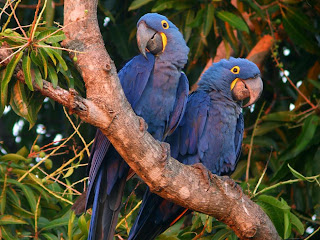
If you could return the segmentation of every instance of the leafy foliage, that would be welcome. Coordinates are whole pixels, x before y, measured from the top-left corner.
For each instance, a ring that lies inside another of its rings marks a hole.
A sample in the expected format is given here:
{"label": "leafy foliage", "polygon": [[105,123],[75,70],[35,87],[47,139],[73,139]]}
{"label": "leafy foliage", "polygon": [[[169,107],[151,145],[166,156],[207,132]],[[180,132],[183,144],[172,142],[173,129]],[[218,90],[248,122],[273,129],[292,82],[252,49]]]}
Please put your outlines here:
{"label": "leafy foliage", "polygon": [[[209,1],[203,0],[165,0],[161,1],[147,0],[100,0],[98,18],[107,49],[118,69],[138,52],[135,38],[136,22],[146,12],[158,12],[165,15],[176,24],[183,34],[190,49],[189,60],[185,70],[191,84],[196,82],[206,63],[218,53],[220,42],[225,48],[224,52],[226,56],[246,57],[263,35],[271,35],[275,41],[271,55],[261,66],[264,83],[264,93],[259,102],[250,110],[244,110],[246,128],[242,154],[237,168],[232,177],[237,180],[247,194],[263,208],[273,222],[281,238],[300,238],[305,237],[320,227],[319,182],[320,164],[319,99],[320,94],[319,27],[320,2],[315,0],[268,0]],[[1,114],[9,104],[14,112],[28,121],[31,126],[39,127],[39,121],[46,126],[46,133],[41,133],[37,143],[43,146],[51,142],[56,134],[63,132],[65,136],[74,130],[62,118],[62,109],[46,102],[34,88],[33,80],[38,87],[43,88],[43,79],[50,81],[55,87],[74,88],[84,95],[85,89],[66,51],[61,50],[61,42],[65,37],[59,24],[52,28],[52,19],[62,22],[62,7],[56,5],[55,16],[41,15],[34,21],[34,9],[17,7],[16,12],[25,33],[17,26],[11,12],[11,17],[1,15],[5,20],[0,33],[0,44],[5,42],[15,51],[6,67],[0,67],[1,90]],[[77,217],[70,211],[70,205],[60,198],[58,193],[66,191],[66,186],[50,180],[41,181],[46,175],[40,170],[17,182],[36,162],[34,158],[30,161],[27,149],[1,156],[0,175],[0,225],[2,237],[6,239],[14,239],[20,236],[37,236],[41,239],[57,239],[62,235],[71,239],[86,239],[90,214]],[[195,213],[180,221],[161,235],[158,239],[238,239],[227,226],[204,214]],[[137,212],[144,186],[135,187],[138,179],[133,179],[126,190],[126,197],[117,229],[117,239],[127,237]],[[45,166],[64,172],[58,180],[69,186],[83,177],[83,168],[75,168],[81,163],[70,163],[62,168],[54,161],[44,161]],[[8,151],[26,145],[31,148],[37,132],[23,128],[20,133],[6,138],[0,149]],[[12,129],[20,119],[10,111],[0,119],[0,137],[4,129]],[[87,142],[93,138],[94,130],[87,127],[81,132]],[[18,80],[14,69],[18,66],[24,74],[25,84]],[[63,199],[74,201],[73,194],[66,194]],[[66,153],[64,164],[75,157]],[[7,143],[19,137],[23,138],[21,143]],[[249,175],[246,180],[247,161],[250,161]],[[72,145],[72,149],[78,149],[78,138]],[[77,52],[72,60],[77,61]],[[9,5],[3,5],[10,12]],[[41,16],[47,21],[45,26]],[[319,239],[319,231],[314,237]],[[247,154],[251,148],[252,155]],[[38,150],[35,156],[40,157]],[[263,115],[258,116],[261,109]],[[76,185],[78,191],[83,190]],[[27,1],[31,4],[37,1]]]}

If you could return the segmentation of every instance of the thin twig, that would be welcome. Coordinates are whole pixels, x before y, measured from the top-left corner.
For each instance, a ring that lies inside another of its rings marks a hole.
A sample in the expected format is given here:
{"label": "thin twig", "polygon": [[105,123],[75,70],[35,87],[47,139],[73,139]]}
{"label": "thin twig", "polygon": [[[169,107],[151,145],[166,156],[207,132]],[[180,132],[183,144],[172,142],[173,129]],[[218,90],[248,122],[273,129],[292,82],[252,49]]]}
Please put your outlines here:
{"label": "thin twig", "polygon": [[41,194],[38,198],[37,205],[36,203],[35,218],[35,239],[38,239],[38,211],[40,203],[41,198]]}
{"label": "thin twig", "polygon": [[[273,185],[265,188],[260,191],[253,196],[254,197],[255,197],[262,194],[263,193],[275,188],[279,187],[280,186],[304,181],[305,180],[299,179],[290,179],[292,180],[283,181]],[[316,179],[320,177],[320,173],[319,175],[309,177],[305,177],[305,179],[311,181],[311,182],[316,181]]]}
{"label": "thin twig", "polygon": [[132,215],[133,212],[141,205],[142,201],[142,200],[137,203],[137,204],[125,217],[117,224],[116,229],[121,226],[121,224],[125,221],[126,221],[127,218]]}
{"label": "thin twig", "polygon": [[17,22],[19,28],[23,34],[26,39],[28,38],[24,30],[21,26],[19,21],[15,13],[16,5],[17,7],[18,1],[16,4],[14,9],[12,6],[11,0],[10,2],[9,0],[9,4],[12,11],[12,13],[16,21],[16,24]]}
{"label": "thin twig", "polygon": [[[86,149],[82,149],[78,154],[65,163],[59,168],[52,173],[46,177],[46,179],[50,178],[54,176],[63,170],[65,167],[66,166],[73,162],[75,159],[81,156],[85,150]],[[95,141],[93,140],[87,145],[89,146]],[[79,127],[78,125],[77,130]],[[76,133],[75,131],[74,133]]]}
{"label": "thin twig", "polygon": [[254,126],[250,142],[250,146],[248,155],[246,171],[246,177],[245,179],[247,183],[249,179],[249,171],[251,159],[252,152],[253,146],[253,141],[256,129],[261,115],[264,108],[266,102],[264,102],[259,113]]}
{"label": "thin twig", "polygon": [[[71,190],[75,193],[79,195],[81,194],[80,192],[75,189],[71,188],[70,186],[56,178],[52,177],[50,177],[51,179],[60,184],[66,187],[66,190],[70,189]],[[38,169],[47,176],[49,176],[49,174],[43,170],[43,169],[39,167]]]}
{"label": "thin twig", "polygon": [[47,155],[41,160],[26,172],[18,181],[19,182],[20,182],[30,173],[42,163],[51,156],[57,151],[71,139],[76,133],[77,132],[73,132],[61,145],[54,149],[51,153]]}
{"label": "thin twig", "polygon": [[47,0],[45,0],[44,5],[43,3],[43,7],[38,17],[35,25],[32,32],[31,33],[31,38],[30,36],[31,41],[33,40],[35,33],[35,32],[37,28],[37,26],[38,26],[42,16],[47,4]]}
{"label": "thin twig", "polygon": [[273,150],[273,148],[271,145],[271,151],[268,159],[262,174],[253,192],[253,195],[255,195],[256,191],[257,193],[258,188],[260,185],[265,174],[268,167],[269,162],[271,158]]}
{"label": "thin twig", "polygon": [[77,129],[70,117],[66,110],[66,109],[63,105],[63,109],[66,116],[72,126],[77,133],[79,137],[83,143],[85,147],[87,154],[88,157],[90,157],[90,152],[87,144],[81,134]]}

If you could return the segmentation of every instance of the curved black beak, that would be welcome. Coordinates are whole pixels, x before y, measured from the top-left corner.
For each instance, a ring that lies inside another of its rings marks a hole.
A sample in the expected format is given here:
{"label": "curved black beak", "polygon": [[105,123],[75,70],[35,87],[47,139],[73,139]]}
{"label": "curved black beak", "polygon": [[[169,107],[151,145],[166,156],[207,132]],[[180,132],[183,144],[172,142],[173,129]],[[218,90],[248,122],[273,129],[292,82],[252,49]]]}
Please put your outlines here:
{"label": "curved black beak", "polygon": [[152,29],[148,27],[144,21],[141,21],[138,26],[137,31],[137,41],[139,50],[144,57],[147,58],[146,53],[146,49],[150,52],[155,55],[162,51],[163,49],[163,43],[162,39],[161,34]]}
{"label": "curved black beak", "polygon": [[235,101],[241,101],[249,97],[249,101],[243,106],[241,107],[247,107],[255,103],[259,98],[262,92],[263,88],[263,84],[262,80],[259,75],[258,77],[247,79],[245,80],[239,79],[232,90],[232,94]]}

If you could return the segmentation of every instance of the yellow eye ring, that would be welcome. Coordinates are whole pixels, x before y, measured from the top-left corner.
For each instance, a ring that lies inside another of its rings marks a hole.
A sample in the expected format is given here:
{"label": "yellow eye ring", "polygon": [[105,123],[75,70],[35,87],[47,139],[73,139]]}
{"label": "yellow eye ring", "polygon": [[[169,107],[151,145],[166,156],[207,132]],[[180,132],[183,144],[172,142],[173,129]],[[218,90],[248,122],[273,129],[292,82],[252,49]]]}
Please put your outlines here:
{"label": "yellow eye ring", "polygon": [[168,29],[169,27],[169,25],[167,21],[166,20],[162,20],[161,22],[162,26],[164,29]]}
{"label": "yellow eye ring", "polygon": [[234,74],[238,74],[240,71],[240,67],[238,66],[234,66],[230,71]]}

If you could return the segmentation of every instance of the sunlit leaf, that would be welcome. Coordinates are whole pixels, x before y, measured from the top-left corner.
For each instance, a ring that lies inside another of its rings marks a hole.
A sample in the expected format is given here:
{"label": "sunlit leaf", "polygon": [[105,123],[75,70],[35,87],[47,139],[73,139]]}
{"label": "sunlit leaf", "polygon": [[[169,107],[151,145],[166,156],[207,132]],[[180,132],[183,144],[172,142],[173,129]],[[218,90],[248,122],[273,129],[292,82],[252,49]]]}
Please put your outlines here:
{"label": "sunlit leaf", "polygon": [[27,222],[15,216],[9,215],[1,215],[0,218],[0,225],[17,224],[28,224]]}
{"label": "sunlit leaf", "polygon": [[86,237],[88,234],[87,223],[85,219],[84,215],[81,215],[78,220],[78,225],[82,232]]}
{"label": "sunlit leaf", "polygon": [[12,161],[16,162],[21,161],[26,161],[28,160],[24,157],[18,154],[14,154],[11,153],[4,155],[0,157],[0,161]]}
{"label": "sunlit leaf", "polygon": [[31,91],[33,91],[33,88],[31,74],[31,59],[29,55],[27,55],[27,56],[23,58],[22,65],[24,75],[26,84]]}
{"label": "sunlit leaf", "polygon": [[15,68],[17,64],[20,60],[23,54],[23,51],[18,52],[20,53],[15,54],[8,64],[6,68],[6,72],[4,77],[1,82],[1,105],[0,114],[2,114],[4,107],[7,103],[8,93],[8,85],[11,79]]}

